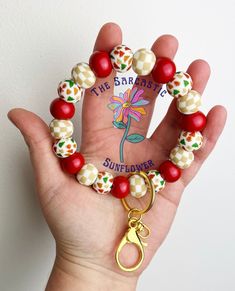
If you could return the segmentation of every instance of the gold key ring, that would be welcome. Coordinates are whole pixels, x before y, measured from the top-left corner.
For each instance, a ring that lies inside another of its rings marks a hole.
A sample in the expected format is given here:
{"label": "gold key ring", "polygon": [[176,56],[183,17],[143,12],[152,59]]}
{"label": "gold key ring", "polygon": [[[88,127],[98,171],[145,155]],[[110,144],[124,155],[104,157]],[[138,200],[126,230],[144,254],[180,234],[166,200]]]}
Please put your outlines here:
{"label": "gold key ring", "polygon": [[139,172],[133,172],[128,176],[130,177],[133,175],[138,175],[142,177],[145,181],[147,185],[147,189],[149,190],[150,194],[150,200],[146,207],[144,209],[140,209],[133,207],[130,206],[126,199],[127,198],[122,198],[121,201],[124,207],[128,212],[133,210],[133,212],[135,212],[141,215],[142,215],[147,212],[151,209],[154,203],[156,195],[155,192],[154,186],[151,182],[149,178],[145,172],[141,171]]}

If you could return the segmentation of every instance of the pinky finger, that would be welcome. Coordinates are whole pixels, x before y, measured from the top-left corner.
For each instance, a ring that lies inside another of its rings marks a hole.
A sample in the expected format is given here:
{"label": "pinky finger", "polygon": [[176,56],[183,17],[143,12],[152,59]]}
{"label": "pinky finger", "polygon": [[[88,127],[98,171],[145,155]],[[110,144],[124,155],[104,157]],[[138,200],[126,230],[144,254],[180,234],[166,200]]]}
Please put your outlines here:
{"label": "pinky finger", "polygon": [[219,138],[224,128],[226,121],[227,116],[227,112],[225,108],[221,105],[217,105],[212,108],[207,115],[207,123],[206,128],[202,131],[203,137],[203,145],[200,150],[194,152],[195,156],[195,159],[190,168],[184,172],[184,174],[182,178],[185,186],[191,181],[198,171],[204,162],[210,154],[215,146],[217,141]]}

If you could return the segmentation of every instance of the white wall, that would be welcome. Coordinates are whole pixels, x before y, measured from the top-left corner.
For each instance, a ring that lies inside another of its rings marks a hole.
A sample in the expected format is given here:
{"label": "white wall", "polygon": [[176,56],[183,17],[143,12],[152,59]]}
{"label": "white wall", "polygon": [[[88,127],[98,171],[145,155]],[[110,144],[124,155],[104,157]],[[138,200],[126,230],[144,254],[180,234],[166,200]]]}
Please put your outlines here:
{"label": "white wall", "polygon": [[[235,175],[234,142],[235,107],[234,84],[234,52],[235,2],[231,0],[217,1],[159,1],[152,0],[138,1],[113,1],[109,0],[99,1],[63,0],[20,1],[14,0],[8,1],[0,0],[0,138],[1,142],[0,211],[0,291],[36,291],[43,290],[50,271],[54,256],[54,243],[40,211],[35,196],[33,176],[28,154],[22,138],[5,116],[10,108],[19,106],[35,111],[49,123],[48,103],[55,97],[57,84],[69,72],[69,68],[79,60],[87,60],[92,49],[94,40],[101,25],[109,20],[120,24],[124,32],[124,42],[134,49],[145,46],[149,47],[156,37],[164,33],[176,34],[181,44],[176,59],[177,66],[185,70],[191,60],[204,57],[212,66],[212,76],[203,97],[205,111],[215,104],[222,104],[227,107],[229,114],[228,122],[224,133],[213,154],[207,161],[197,177],[186,191],[168,239],[159,251],[140,281],[138,290],[218,291],[223,290],[230,291],[235,290],[234,278],[235,274],[235,213],[234,209],[235,201],[234,179]],[[158,108],[158,118],[156,123],[166,110],[167,102],[161,102]]]}

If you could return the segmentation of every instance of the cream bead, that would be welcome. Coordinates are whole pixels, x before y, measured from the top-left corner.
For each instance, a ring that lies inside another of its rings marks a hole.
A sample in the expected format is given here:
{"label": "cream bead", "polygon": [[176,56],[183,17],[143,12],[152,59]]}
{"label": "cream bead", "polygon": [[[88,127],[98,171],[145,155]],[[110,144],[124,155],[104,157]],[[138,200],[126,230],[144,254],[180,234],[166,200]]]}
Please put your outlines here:
{"label": "cream bead", "polygon": [[134,174],[129,178],[130,186],[130,193],[133,197],[138,198],[140,198],[144,196],[147,192],[147,186],[146,186],[144,178],[136,174]]}
{"label": "cream bead", "polygon": [[62,138],[55,143],[54,142],[53,149],[56,155],[60,158],[65,158],[71,155],[76,151],[77,147],[76,141],[72,138],[71,137],[67,138]]}
{"label": "cream bead", "polygon": [[72,136],[74,130],[73,123],[69,120],[63,120],[53,119],[50,124],[49,126],[51,133],[51,134],[55,139],[68,138]]}
{"label": "cream bead", "polygon": [[160,172],[156,170],[149,170],[147,173],[148,176],[150,180],[154,187],[156,193],[157,192],[158,192],[164,189],[165,185],[165,181],[160,174]]}
{"label": "cream bead", "polygon": [[187,94],[181,97],[177,98],[177,107],[180,112],[184,114],[192,114],[198,111],[202,103],[201,100],[201,94],[194,90],[190,90]]}
{"label": "cream bead", "polygon": [[136,74],[140,75],[141,76],[145,76],[151,73],[156,61],[156,57],[154,53],[150,50],[143,48],[136,51],[133,57],[132,68]]}
{"label": "cream bead", "polygon": [[192,88],[192,80],[189,74],[182,72],[176,72],[173,78],[170,82],[167,83],[166,87],[169,94],[176,98],[181,97],[187,94]]}
{"label": "cream bead", "polygon": [[193,161],[194,159],[194,154],[191,152],[186,151],[186,150],[179,146],[175,146],[177,147],[173,148],[170,154],[170,158],[173,163],[178,167],[181,169],[185,169],[189,167]]}
{"label": "cream bead", "polygon": [[203,141],[203,137],[201,133],[199,131],[193,132],[182,131],[179,137],[178,141],[180,146],[184,149],[188,151],[192,151],[200,149],[202,145]]}
{"label": "cream bead", "polygon": [[85,164],[82,168],[77,174],[76,177],[79,183],[86,186],[90,186],[94,183],[97,178],[98,174],[98,170],[97,169],[93,164],[89,163],[87,164]]}
{"label": "cream bead", "polygon": [[93,186],[94,190],[98,193],[101,194],[105,194],[110,192],[113,184],[113,175],[111,173],[105,172],[99,172],[97,178],[94,183]]}
{"label": "cream bead", "polygon": [[90,67],[87,63],[81,62],[74,66],[72,70],[72,76],[74,81],[82,88],[86,89],[91,87],[95,84],[96,80],[95,74],[93,72]]}

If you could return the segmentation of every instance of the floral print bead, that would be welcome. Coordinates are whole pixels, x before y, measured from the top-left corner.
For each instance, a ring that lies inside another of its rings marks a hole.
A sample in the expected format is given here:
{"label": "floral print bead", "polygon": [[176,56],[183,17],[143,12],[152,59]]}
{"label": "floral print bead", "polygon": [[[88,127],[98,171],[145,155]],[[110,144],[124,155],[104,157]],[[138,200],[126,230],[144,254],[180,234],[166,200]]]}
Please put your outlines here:
{"label": "floral print bead", "polygon": [[159,171],[155,170],[149,170],[147,173],[148,177],[153,185],[156,193],[157,192],[158,192],[164,189],[165,185],[165,181],[162,177]]}
{"label": "floral print bead", "polygon": [[84,90],[80,87],[72,80],[64,80],[66,81],[61,81],[58,86],[58,89],[57,89],[59,97],[65,101],[69,103],[75,103],[81,100],[82,97],[84,93]]}
{"label": "floral print bead", "polygon": [[64,158],[68,157],[74,153],[76,151],[77,147],[76,141],[72,138],[71,137],[69,138],[63,138],[54,143],[53,148],[54,151],[56,155],[60,158]]}
{"label": "floral print bead", "polygon": [[184,149],[191,152],[192,151],[197,150],[201,148],[203,142],[203,138],[202,134],[198,131],[192,132],[182,131],[179,137],[178,141],[180,146]]}
{"label": "floral print bead", "polygon": [[192,80],[189,74],[182,72],[176,72],[173,79],[169,82],[168,82],[166,87],[169,94],[176,98],[181,97],[187,94],[192,88]]}
{"label": "floral print bead", "polygon": [[126,72],[131,68],[133,57],[133,53],[131,50],[131,49],[124,45],[118,45],[111,51],[110,56],[113,68],[118,72],[122,73]]}
{"label": "floral print bead", "polygon": [[99,172],[96,180],[93,185],[94,190],[98,193],[101,194],[105,194],[110,192],[113,184],[113,175],[111,173],[105,172]]}

